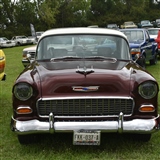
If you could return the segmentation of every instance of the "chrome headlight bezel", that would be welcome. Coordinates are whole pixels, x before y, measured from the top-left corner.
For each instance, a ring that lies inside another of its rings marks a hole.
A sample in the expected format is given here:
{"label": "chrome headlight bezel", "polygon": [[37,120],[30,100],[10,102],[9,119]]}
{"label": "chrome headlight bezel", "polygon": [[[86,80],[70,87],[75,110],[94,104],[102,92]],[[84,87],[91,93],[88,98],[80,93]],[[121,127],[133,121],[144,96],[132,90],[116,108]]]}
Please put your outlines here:
{"label": "chrome headlight bezel", "polygon": [[31,98],[33,94],[33,89],[31,85],[27,83],[23,82],[19,83],[17,83],[14,87],[14,88],[13,92],[16,98],[22,101],[25,101]]}
{"label": "chrome headlight bezel", "polygon": [[132,48],[131,47],[130,52],[140,53],[141,51],[141,49],[139,48]]}
{"label": "chrome headlight bezel", "polygon": [[158,87],[156,83],[150,81],[146,81],[148,82],[145,82],[139,85],[138,90],[139,94],[145,99],[151,99],[155,97],[157,95],[158,91]]}

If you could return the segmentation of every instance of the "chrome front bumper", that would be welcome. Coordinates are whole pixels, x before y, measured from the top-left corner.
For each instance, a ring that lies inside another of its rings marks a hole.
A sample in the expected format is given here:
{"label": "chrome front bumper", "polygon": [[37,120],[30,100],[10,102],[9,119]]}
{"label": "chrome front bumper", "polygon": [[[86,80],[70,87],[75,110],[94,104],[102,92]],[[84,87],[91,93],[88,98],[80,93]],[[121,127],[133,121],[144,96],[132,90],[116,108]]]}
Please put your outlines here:
{"label": "chrome front bumper", "polygon": [[123,121],[123,113],[120,113],[119,120],[117,121],[101,121],[77,122],[54,122],[52,112],[49,116],[49,122],[42,122],[38,120],[21,121],[15,120],[12,116],[11,123],[11,129],[18,134],[26,134],[41,133],[45,133],[64,132],[71,132],[81,130],[98,130],[102,132],[116,132],[121,133],[125,132],[132,133],[140,133],[145,134],[152,133],[159,129],[159,127],[156,119],[160,118],[159,117],[152,119],[136,119],[128,121]]}

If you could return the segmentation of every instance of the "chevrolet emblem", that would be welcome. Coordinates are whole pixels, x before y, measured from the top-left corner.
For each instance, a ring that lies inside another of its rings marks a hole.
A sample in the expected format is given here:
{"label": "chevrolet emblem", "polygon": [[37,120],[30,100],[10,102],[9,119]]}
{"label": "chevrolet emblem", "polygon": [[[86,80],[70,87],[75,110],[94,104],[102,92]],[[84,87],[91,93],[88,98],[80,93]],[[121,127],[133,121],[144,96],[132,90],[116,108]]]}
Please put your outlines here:
{"label": "chevrolet emblem", "polygon": [[73,87],[73,91],[86,92],[97,91],[99,88],[99,86],[73,86],[72,89]]}

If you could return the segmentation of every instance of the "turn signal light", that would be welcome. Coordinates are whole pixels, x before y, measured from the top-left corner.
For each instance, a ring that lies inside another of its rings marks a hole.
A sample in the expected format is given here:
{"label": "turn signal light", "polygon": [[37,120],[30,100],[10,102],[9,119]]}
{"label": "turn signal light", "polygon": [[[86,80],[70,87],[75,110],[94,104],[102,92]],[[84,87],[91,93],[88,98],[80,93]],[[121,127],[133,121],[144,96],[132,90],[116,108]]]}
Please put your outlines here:
{"label": "turn signal light", "polygon": [[136,54],[140,55],[140,52],[134,51],[132,51],[131,54]]}
{"label": "turn signal light", "polygon": [[32,109],[29,107],[18,107],[16,111],[18,115],[19,114],[28,114],[32,113]]}
{"label": "turn signal light", "polygon": [[153,105],[142,105],[139,109],[140,112],[154,112],[155,110],[155,109]]}

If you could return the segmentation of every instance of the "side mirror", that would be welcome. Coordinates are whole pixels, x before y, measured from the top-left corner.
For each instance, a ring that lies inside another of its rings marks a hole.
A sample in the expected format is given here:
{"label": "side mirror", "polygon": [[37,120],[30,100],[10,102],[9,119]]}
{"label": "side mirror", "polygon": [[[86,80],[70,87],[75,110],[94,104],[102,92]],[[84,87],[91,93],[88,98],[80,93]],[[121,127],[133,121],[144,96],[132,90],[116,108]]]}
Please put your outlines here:
{"label": "side mirror", "polygon": [[154,38],[150,38],[149,42],[154,42],[156,40]]}

